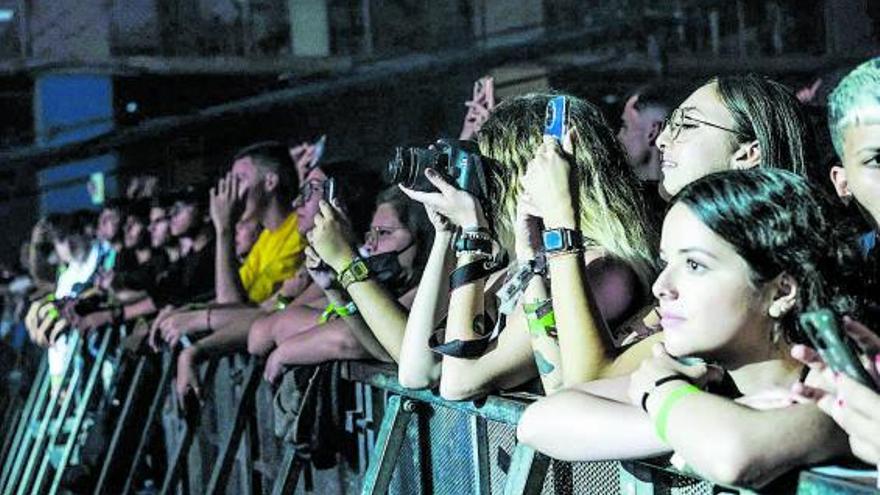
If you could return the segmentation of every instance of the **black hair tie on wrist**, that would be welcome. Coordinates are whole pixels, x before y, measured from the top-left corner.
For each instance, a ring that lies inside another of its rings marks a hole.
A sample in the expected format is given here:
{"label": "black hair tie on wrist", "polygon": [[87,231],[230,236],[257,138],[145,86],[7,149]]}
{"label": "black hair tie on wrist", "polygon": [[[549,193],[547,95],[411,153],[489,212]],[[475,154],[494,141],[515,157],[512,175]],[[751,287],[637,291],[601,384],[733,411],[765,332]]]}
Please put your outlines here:
{"label": "black hair tie on wrist", "polygon": [[677,380],[686,382],[693,385],[693,381],[685,375],[678,373],[666,376],[655,381],[653,388],[649,391],[644,392],[641,401],[641,407],[647,414],[647,401],[650,394],[654,390],[660,386],[666,383]]}

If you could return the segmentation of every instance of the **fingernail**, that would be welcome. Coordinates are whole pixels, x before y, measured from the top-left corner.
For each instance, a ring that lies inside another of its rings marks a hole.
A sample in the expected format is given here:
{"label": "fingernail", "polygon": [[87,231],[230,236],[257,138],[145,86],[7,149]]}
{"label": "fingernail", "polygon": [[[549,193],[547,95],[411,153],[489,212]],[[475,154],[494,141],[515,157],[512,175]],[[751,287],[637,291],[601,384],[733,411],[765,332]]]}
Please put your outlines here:
{"label": "fingernail", "polygon": [[425,171],[426,176],[432,177],[436,176],[436,172],[431,168],[426,168]]}
{"label": "fingernail", "polygon": [[842,398],[838,398],[835,404],[837,407],[842,408],[845,406],[845,403],[843,399]]}

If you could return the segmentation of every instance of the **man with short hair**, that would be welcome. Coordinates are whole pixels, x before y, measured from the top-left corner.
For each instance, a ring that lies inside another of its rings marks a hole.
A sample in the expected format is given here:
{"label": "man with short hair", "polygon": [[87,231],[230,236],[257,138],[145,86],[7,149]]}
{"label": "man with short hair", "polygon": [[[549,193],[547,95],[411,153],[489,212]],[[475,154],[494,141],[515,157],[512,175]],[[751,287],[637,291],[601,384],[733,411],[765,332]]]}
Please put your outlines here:
{"label": "man with short hair", "polygon": [[[297,218],[292,209],[292,201],[297,189],[296,170],[286,146],[274,141],[253,144],[241,150],[235,155],[231,171],[213,192],[211,214],[217,233],[217,303],[261,302],[269,297],[280,287],[284,280],[293,276],[302,262],[302,255],[306,242],[297,229]],[[234,245],[235,230],[232,215],[233,203],[241,198],[245,201],[243,218],[252,218],[265,228],[237,272]]]}
{"label": "man with short hair", "polygon": [[628,162],[640,180],[648,182],[660,182],[662,178],[661,173],[661,153],[654,143],[662,130],[666,117],[683,99],[676,89],[665,83],[653,83],[637,88],[627,99],[621,117],[621,126],[617,135],[626,152]]}

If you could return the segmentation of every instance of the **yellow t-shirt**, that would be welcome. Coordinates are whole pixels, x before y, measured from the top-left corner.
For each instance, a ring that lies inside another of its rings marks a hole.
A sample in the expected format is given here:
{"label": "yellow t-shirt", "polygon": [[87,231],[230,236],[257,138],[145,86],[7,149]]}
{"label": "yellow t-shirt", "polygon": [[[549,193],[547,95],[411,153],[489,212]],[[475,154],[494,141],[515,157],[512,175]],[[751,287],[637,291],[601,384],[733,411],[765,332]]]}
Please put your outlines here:
{"label": "yellow t-shirt", "polygon": [[280,286],[284,280],[293,276],[301,264],[303,258],[302,254],[306,245],[304,238],[297,230],[297,218],[295,213],[291,213],[277,230],[271,231],[267,228],[263,230],[258,239],[239,270],[240,279],[244,288],[252,302],[260,303],[269,298]]}

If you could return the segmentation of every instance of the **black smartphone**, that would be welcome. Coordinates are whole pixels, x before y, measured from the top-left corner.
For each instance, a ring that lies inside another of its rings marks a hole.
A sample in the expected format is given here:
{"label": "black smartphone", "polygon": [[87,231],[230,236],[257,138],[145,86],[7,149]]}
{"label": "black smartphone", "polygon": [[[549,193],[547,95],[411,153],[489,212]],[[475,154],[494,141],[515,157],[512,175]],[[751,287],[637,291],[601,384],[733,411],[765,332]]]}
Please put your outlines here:
{"label": "black smartphone", "polygon": [[561,144],[568,129],[569,115],[568,117],[569,110],[568,101],[565,96],[557,96],[550,99],[547,105],[545,113],[545,118],[544,135],[553,137]]}
{"label": "black smartphone", "polygon": [[836,372],[843,373],[860,383],[876,391],[877,387],[872,378],[864,368],[860,359],[854,342],[843,333],[837,323],[836,317],[830,309],[821,309],[801,314],[800,322],[805,332],[815,349],[829,368]]}
{"label": "black smartphone", "polygon": [[333,205],[334,201],[338,194],[337,184],[335,178],[329,178],[324,181],[323,188],[323,199],[329,204]]}

